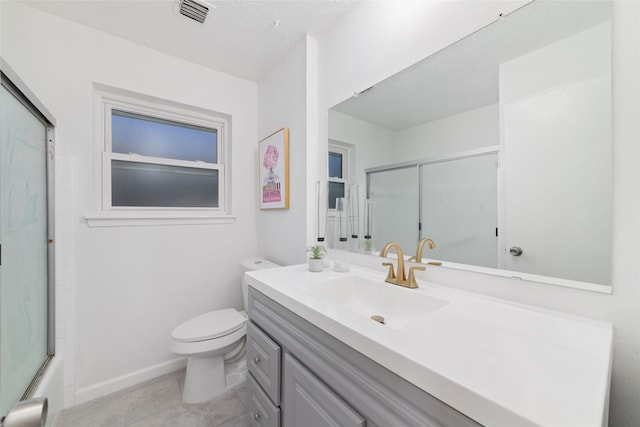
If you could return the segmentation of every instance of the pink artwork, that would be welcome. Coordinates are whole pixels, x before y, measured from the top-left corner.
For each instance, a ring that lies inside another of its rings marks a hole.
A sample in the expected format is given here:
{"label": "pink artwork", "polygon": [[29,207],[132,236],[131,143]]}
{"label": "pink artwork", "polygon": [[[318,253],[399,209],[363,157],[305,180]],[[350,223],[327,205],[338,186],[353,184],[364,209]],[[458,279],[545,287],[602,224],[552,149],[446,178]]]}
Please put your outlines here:
{"label": "pink artwork", "polygon": [[264,158],[263,165],[266,169],[272,170],[273,167],[276,166],[278,159],[279,155],[278,151],[276,147],[272,145],[268,145],[267,148]]}
{"label": "pink artwork", "polygon": [[260,209],[288,209],[288,129],[284,128],[259,142],[260,162]]}
{"label": "pink artwork", "polygon": [[262,195],[263,203],[279,202],[282,198],[281,191],[281,187],[278,174],[274,173],[273,169],[277,164],[279,156],[279,153],[276,147],[272,145],[268,145],[264,157],[263,164],[264,168],[268,170],[268,173],[266,177],[263,181],[263,188]]}

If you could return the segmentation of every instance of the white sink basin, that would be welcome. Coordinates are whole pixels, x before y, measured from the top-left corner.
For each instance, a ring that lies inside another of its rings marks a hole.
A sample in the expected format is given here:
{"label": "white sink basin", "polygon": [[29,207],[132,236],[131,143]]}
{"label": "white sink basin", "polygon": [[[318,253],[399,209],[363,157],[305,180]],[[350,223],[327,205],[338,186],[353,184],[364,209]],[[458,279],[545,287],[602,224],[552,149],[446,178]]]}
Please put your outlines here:
{"label": "white sink basin", "polygon": [[404,288],[381,281],[379,282],[356,276],[351,276],[318,283],[304,285],[304,291],[325,303],[333,305],[369,319],[373,316],[382,316],[386,327],[397,329],[422,318],[441,307],[448,302],[424,295],[414,289]]}

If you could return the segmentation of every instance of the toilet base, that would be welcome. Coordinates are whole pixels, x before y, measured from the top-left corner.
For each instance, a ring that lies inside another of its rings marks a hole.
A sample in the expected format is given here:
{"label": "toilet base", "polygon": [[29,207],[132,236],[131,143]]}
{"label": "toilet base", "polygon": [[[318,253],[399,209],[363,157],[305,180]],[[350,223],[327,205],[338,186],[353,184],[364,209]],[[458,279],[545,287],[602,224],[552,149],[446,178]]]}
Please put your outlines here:
{"label": "toilet base", "polygon": [[198,357],[193,356],[188,358],[182,397],[184,403],[200,403],[208,401],[222,394],[227,390],[225,374],[225,368],[223,354],[214,356]]}

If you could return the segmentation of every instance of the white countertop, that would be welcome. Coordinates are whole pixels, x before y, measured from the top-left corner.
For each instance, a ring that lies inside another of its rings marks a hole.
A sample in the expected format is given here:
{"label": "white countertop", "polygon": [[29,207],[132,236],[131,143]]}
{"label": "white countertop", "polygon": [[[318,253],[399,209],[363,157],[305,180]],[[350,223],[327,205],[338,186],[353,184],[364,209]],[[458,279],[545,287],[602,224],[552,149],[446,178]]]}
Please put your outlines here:
{"label": "white countertop", "polygon": [[[418,280],[420,289],[405,289],[384,282],[385,273],[353,267],[349,273],[338,273],[327,270],[321,273],[308,273],[306,264],[245,273],[249,285],[358,351],[483,425],[511,427],[542,426],[572,427],[607,426],[607,419],[613,331],[610,324],[448,288]],[[421,293],[448,303],[407,326],[393,329],[338,307],[333,307],[308,293],[305,288],[329,280],[354,275],[369,279],[404,292]]]}

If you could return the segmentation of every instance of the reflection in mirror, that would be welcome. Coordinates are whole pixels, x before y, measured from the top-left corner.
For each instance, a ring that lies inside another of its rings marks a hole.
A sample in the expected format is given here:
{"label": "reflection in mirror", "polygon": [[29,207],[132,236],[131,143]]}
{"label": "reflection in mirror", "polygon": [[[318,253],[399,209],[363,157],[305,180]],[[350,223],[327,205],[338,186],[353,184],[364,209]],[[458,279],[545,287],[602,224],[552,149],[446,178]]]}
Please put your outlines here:
{"label": "reflection in mirror", "polygon": [[421,238],[433,238],[437,248],[425,251],[423,258],[504,270],[496,273],[546,281],[542,276],[570,281],[609,285],[611,273],[612,185],[611,58],[611,4],[599,1],[547,2],[537,1],[529,4],[485,28],[329,110],[329,145],[349,147],[352,182],[359,183],[375,206],[373,239],[377,249],[389,241],[398,241],[410,256]]}
{"label": "reflection in mirror", "polygon": [[419,191],[418,182],[418,169],[414,166],[409,167],[385,170],[368,174],[369,197],[373,203],[375,219],[372,234],[377,250],[388,242],[394,241],[398,243],[407,254],[414,254],[417,247],[416,226],[419,220],[419,204],[416,195]]}
{"label": "reflection in mirror", "polygon": [[343,150],[330,148],[328,155],[328,175],[329,179],[328,184],[328,198],[329,202],[328,207],[333,210],[336,206],[336,199],[338,198],[345,197],[345,187],[347,180],[345,170],[346,160],[345,162],[346,154]]}

